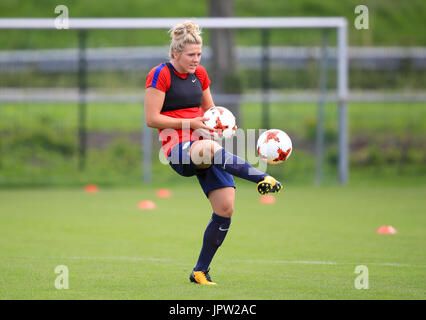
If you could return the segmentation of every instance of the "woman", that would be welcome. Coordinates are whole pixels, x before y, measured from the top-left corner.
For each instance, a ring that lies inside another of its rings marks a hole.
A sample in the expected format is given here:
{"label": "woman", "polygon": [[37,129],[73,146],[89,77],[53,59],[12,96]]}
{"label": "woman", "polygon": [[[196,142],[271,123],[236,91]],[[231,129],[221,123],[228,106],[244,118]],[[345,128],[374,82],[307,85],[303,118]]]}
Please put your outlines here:
{"label": "woman", "polygon": [[255,182],[259,193],[264,194],[272,192],[278,193],[282,188],[281,184],[272,177],[256,169],[240,158],[228,152],[216,142],[210,139],[200,140],[198,135],[191,134],[196,130],[200,131],[214,130],[204,124],[203,113],[214,105],[209,86],[210,80],[205,69],[200,64],[202,45],[201,30],[195,22],[187,21],[175,26],[169,31],[172,39],[170,46],[170,61],[156,66],[149,72],[146,82],[145,107],[145,118],[148,126],[159,129],[160,138],[163,142],[163,150],[172,168],[179,174],[183,176],[196,176],[213,209],[213,213],[205,231],[201,251],[196,265],[190,275],[190,281],[205,285],[215,285],[209,275],[209,266],[218,248],[222,243],[228,231],[234,209],[235,189],[233,175]]}

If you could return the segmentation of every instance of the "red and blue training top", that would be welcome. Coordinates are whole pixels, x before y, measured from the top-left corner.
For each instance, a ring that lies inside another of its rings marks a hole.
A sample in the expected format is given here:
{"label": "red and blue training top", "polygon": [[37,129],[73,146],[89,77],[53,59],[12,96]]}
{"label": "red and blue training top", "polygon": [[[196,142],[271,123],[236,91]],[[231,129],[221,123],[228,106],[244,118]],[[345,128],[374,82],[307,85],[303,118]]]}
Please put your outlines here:
{"label": "red and blue training top", "polygon": [[[203,91],[207,89],[211,82],[204,67],[198,65],[194,74],[188,73],[180,74],[173,66],[170,62],[166,62],[154,67],[147,75],[145,88],[152,87],[165,92],[165,99],[162,107],[161,114],[175,118],[190,119],[202,116],[204,113],[201,108]],[[185,141],[198,140],[198,137],[192,137],[192,130],[188,130],[176,129],[177,135],[172,135],[165,130],[159,129],[160,139],[162,142],[164,152],[167,157],[173,147],[177,144]]]}

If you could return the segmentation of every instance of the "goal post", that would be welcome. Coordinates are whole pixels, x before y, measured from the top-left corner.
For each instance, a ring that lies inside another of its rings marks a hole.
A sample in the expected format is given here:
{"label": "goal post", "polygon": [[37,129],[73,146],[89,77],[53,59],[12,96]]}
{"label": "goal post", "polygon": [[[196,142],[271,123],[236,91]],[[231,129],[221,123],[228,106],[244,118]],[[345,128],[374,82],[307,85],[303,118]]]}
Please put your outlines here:
{"label": "goal post", "polygon": [[[211,17],[207,18],[188,18],[197,22],[202,28],[211,29],[322,29],[337,29],[337,85],[338,119],[338,174],[340,183],[345,185],[348,181],[349,160],[348,153],[348,122],[347,118],[348,84],[348,41],[347,20],[342,17],[257,17],[253,18],[223,17]],[[180,17],[178,18],[68,18],[68,28],[84,30],[115,29],[169,29],[186,18]],[[56,18],[1,18],[0,23],[0,29],[56,29]],[[144,170],[150,170],[149,154],[144,156],[145,160]]]}

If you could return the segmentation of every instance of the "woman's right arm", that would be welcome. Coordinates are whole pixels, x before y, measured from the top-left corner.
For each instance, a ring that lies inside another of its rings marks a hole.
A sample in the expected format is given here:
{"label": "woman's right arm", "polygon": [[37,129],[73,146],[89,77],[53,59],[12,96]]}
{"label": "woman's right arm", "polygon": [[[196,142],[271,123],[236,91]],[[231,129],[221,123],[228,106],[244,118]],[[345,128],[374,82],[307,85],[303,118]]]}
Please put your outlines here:
{"label": "woman's right arm", "polygon": [[145,119],[147,126],[154,128],[161,129],[181,129],[184,127],[189,127],[194,130],[199,129],[205,129],[209,130],[212,129],[204,124],[203,121],[208,119],[202,117],[198,117],[191,119],[183,119],[170,117],[165,115],[161,114],[161,110],[164,102],[165,96],[165,92],[159,90],[152,87],[147,87],[145,93]]}

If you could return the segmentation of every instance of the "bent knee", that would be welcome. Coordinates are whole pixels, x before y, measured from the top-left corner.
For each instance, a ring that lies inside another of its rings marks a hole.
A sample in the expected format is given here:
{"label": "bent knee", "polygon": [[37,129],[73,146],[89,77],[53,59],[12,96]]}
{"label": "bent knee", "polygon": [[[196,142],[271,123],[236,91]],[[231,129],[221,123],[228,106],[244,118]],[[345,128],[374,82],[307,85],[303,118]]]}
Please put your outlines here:
{"label": "bent knee", "polygon": [[205,168],[209,167],[212,163],[212,159],[214,155],[218,150],[222,148],[217,142],[210,140],[200,140],[193,143],[191,147],[190,152],[191,159],[196,166],[200,168]]}
{"label": "bent knee", "polygon": [[217,207],[215,213],[221,216],[228,217],[229,219],[232,215],[234,211],[234,205],[232,204],[227,204],[225,203],[218,208]]}
{"label": "bent knee", "polygon": [[193,143],[190,149],[192,154],[192,152],[197,152],[199,153],[204,152],[209,152],[214,153],[220,149],[222,148],[218,142],[211,140],[200,140]]}

